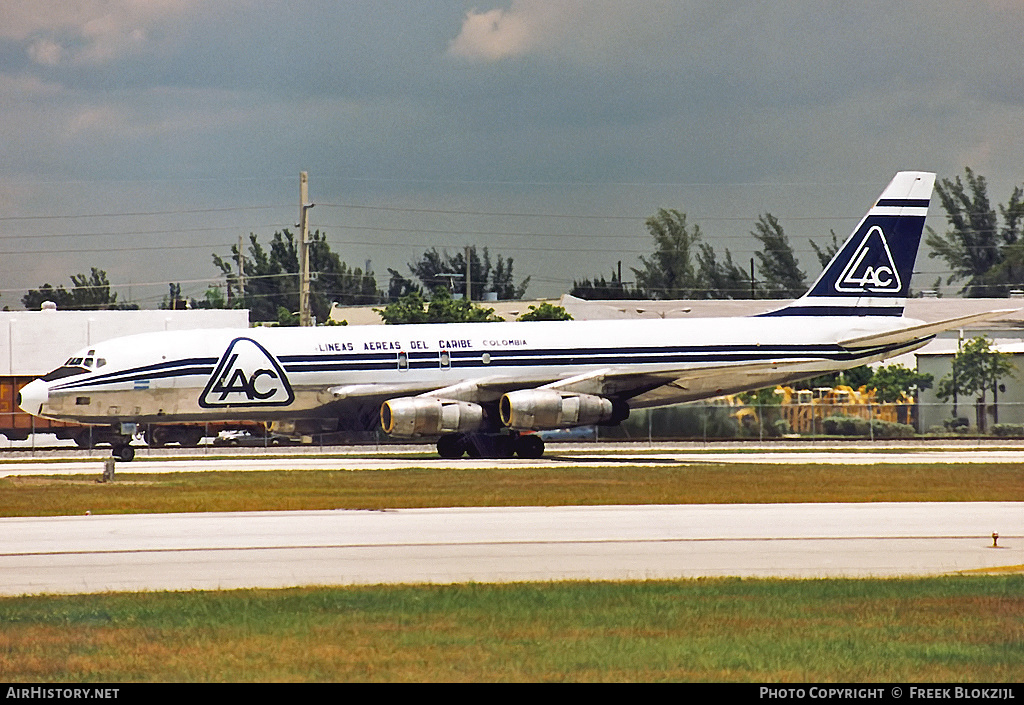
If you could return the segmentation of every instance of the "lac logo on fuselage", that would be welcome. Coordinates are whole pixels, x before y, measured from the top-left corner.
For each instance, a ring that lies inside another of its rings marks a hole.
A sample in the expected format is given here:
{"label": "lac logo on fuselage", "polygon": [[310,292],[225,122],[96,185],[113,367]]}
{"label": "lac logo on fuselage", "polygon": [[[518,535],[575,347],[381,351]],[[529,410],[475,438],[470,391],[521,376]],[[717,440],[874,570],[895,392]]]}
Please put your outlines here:
{"label": "lac logo on fuselage", "polygon": [[214,408],[248,406],[285,406],[294,402],[294,393],[282,367],[267,350],[254,340],[247,338],[236,338],[227,348],[199,399],[199,405],[204,408]]}

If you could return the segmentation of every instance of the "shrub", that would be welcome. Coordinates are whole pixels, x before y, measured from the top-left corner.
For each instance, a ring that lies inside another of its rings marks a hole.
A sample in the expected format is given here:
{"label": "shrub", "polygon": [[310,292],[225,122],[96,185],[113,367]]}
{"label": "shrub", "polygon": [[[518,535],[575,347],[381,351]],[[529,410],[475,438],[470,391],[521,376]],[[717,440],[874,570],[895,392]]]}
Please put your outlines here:
{"label": "shrub", "polygon": [[827,435],[855,436],[868,435],[870,431],[867,420],[855,417],[841,415],[825,417],[822,421],[822,430]]}
{"label": "shrub", "polygon": [[788,435],[792,433],[792,428],[790,422],[786,419],[778,419],[773,423],[771,427],[774,431],[775,436],[779,437]]}
{"label": "shrub", "polygon": [[890,422],[876,419],[871,422],[872,432],[875,438],[907,438],[914,437],[916,434],[914,427],[910,425],[896,422]]}
{"label": "shrub", "polygon": [[915,430],[911,425],[875,419],[871,420],[870,426],[868,420],[857,417],[839,415],[827,417],[822,420],[822,429],[826,435],[851,436],[872,436],[876,438],[906,438],[915,436]]}
{"label": "shrub", "polygon": [[969,420],[964,417],[955,417],[943,421],[943,426],[949,431],[956,433],[965,433],[969,427]]}

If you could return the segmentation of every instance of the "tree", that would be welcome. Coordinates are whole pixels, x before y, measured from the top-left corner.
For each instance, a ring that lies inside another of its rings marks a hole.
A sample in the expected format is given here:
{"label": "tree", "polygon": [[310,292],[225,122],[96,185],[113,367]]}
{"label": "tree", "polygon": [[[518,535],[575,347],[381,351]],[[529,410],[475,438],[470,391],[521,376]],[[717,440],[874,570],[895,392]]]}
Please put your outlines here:
{"label": "tree", "polygon": [[191,300],[193,308],[204,309],[224,309],[228,308],[225,296],[220,286],[214,285],[210,285],[204,294],[203,301],[198,301],[194,299]]}
{"label": "tree", "polygon": [[760,263],[760,272],[761,278],[760,287],[770,298],[797,298],[807,290],[806,276],[799,268],[793,250],[781,225],[775,217],[768,212],[759,217],[752,235],[762,244],[762,250],[754,254]]}
{"label": "tree", "polygon": [[39,310],[44,302],[50,301],[56,304],[59,309],[66,310],[74,308],[72,294],[62,286],[55,288],[50,283],[44,283],[39,289],[31,290],[24,295],[21,300],[24,307],[30,310]]}
{"label": "tree", "polygon": [[388,267],[389,277],[389,282],[386,300],[390,302],[396,301],[409,294],[416,292],[422,293],[422,288],[396,270]]}
{"label": "tree", "polygon": [[541,321],[552,320],[556,321],[573,320],[573,317],[568,313],[564,307],[553,305],[547,302],[543,302],[538,306],[530,305],[527,312],[520,315],[516,321]]}
{"label": "tree", "polygon": [[22,298],[22,302],[26,309],[37,310],[47,300],[55,302],[60,310],[98,310],[107,309],[130,310],[139,308],[136,304],[129,304],[117,301],[117,293],[111,293],[106,271],[93,267],[89,275],[79,274],[70,276],[73,286],[70,292],[62,287],[53,288],[48,282],[36,290],[30,290]]}
{"label": "tree", "polygon": [[480,307],[464,299],[453,299],[446,288],[437,288],[429,303],[419,291],[411,292],[397,301],[389,303],[384,309],[374,309],[387,324],[474,322],[500,322],[504,320],[494,313],[494,309]]}
{"label": "tree", "polygon": [[618,264],[618,271],[612,271],[610,282],[603,277],[592,279],[574,280],[570,295],[587,300],[632,300],[646,298],[641,290],[629,286],[622,281],[621,272],[621,260]]}
{"label": "tree", "polygon": [[934,379],[933,375],[921,373],[899,364],[892,364],[888,366],[877,368],[867,385],[876,391],[875,398],[879,401],[885,403],[893,403],[897,401],[912,389],[923,390],[931,388]]}
{"label": "tree", "polygon": [[841,384],[856,389],[860,387],[869,385],[873,375],[872,369],[867,364],[836,372],[829,373],[792,384],[794,389],[813,389],[819,387],[835,387]]}
{"label": "tree", "polygon": [[[214,254],[212,259],[226,281],[228,307],[245,307],[250,309],[253,320],[262,321],[280,320],[279,309],[283,308],[289,313],[297,311],[299,304],[299,243],[291,232],[287,229],[273,233],[268,252],[259,242],[256,234],[250,234],[248,252],[244,259],[244,288],[238,274],[239,251],[237,246],[232,246],[232,255],[226,259]],[[375,303],[379,298],[373,273],[350,267],[331,250],[325,235],[318,230],[310,235],[309,253],[311,274],[310,293],[310,306],[313,316],[321,322],[328,319],[332,302],[350,305]]]}
{"label": "tree", "polygon": [[[480,255],[475,246],[469,246],[469,264],[471,284],[471,298],[478,301],[483,300],[488,292],[496,293],[498,299],[521,299],[527,288],[530,277],[515,285],[513,275],[513,260],[498,255],[496,261],[492,263],[488,248],[484,247]],[[466,253],[462,250],[450,256],[446,249],[439,253],[435,247],[425,252],[418,262],[409,264],[409,269],[429,292],[444,286],[452,295],[465,294]],[[392,272],[392,281],[407,289],[406,284],[397,272]]]}
{"label": "tree", "polygon": [[993,394],[993,421],[998,424],[998,395],[1000,379],[1013,376],[1015,368],[1011,354],[998,352],[992,349],[990,340],[984,335],[967,340],[953,358],[951,372],[941,379],[936,390],[938,397],[944,401],[953,398],[953,416],[957,416],[957,402],[960,395],[977,394],[976,405],[976,425],[983,433],[987,428],[985,408],[987,391],[991,390]]}
{"label": "tree", "polygon": [[1024,288],[1024,235],[1024,189],[1018,186],[1014,190],[1006,206],[998,206],[1004,222],[1000,232],[1000,238],[1003,244],[1001,250],[1001,259],[982,278],[991,291],[996,291],[1000,295],[1008,295],[1009,290]]}
{"label": "tree", "polygon": [[[936,185],[936,191],[947,216],[948,230],[941,236],[929,227],[926,242],[931,249],[929,258],[944,258],[951,272],[945,283],[966,281],[960,293],[974,297],[1007,295],[1009,289],[1024,284],[1024,253],[1020,252],[1024,219],[1024,189],[1016,187],[1007,205],[999,207],[1005,224],[1000,229],[995,209],[991,207],[985,177],[976,174],[969,168],[965,168],[966,186],[959,176],[954,180],[942,179]],[[1010,251],[1014,254],[1008,262],[1007,255]]]}
{"label": "tree", "polygon": [[646,226],[655,243],[655,250],[650,258],[640,257],[642,268],[633,268],[637,288],[645,293],[650,299],[671,299],[706,298],[706,292],[699,275],[699,270],[694,261],[697,256],[697,249],[702,237],[699,225],[690,226],[687,222],[685,213],[675,210],[659,209],[657,215],[646,220]]}
{"label": "tree", "polygon": [[749,299],[756,295],[756,291],[751,285],[751,280],[749,274],[733,263],[731,252],[726,248],[724,262],[718,263],[713,247],[701,242],[699,248],[698,257],[700,276],[704,286],[705,298],[744,299]]}
{"label": "tree", "polygon": [[834,230],[830,230],[831,237],[831,241],[826,243],[824,247],[821,247],[812,240],[809,241],[812,248],[823,270],[831,261],[840,248],[842,243],[839,242]]}
{"label": "tree", "polygon": [[181,287],[180,283],[169,283],[169,294],[164,297],[160,305],[160,309],[169,310],[178,310],[187,308],[191,308],[190,303],[183,299],[181,293]]}

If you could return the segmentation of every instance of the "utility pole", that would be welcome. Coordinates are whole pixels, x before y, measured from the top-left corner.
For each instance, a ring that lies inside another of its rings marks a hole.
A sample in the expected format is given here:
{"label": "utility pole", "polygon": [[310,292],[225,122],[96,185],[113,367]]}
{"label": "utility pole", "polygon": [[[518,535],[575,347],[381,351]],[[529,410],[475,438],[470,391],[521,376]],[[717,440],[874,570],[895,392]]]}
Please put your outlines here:
{"label": "utility pole", "polygon": [[[244,261],[244,236],[239,233],[238,248],[238,286],[237,288],[240,301],[240,306],[244,307],[245,303],[245,284]],[[227,295],[230,300],[230,288]],[[231,307],[229,301],[229,308]]]}
{"label": "utility pole", "polygon": [[466,245],[465,248],[465,262],[466,266],[465,277],[465,299],[467,302],[472,301],[471,290],[471,278],[470,255],[470,246]]}
{"label": "utility pole", "polygon": [[310,308],[310,279],[308,210],[316,205],[308,201],[308,173],[304,171],[300,174],[300,211],[299,215],[300,241],[300,280],[299,325],[307,327],[312,325],[312,318]]}

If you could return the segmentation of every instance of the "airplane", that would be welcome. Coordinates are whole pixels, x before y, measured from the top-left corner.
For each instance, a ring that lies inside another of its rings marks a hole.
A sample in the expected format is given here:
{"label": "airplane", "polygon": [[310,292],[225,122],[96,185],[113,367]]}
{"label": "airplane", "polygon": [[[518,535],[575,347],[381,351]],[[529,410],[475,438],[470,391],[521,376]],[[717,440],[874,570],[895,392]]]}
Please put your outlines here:
{"label": "airplane", "polygon": [[79,350],[60,367],[22,388],[18,403],[26,412],[52,419],[111,426],[114,457],[130,461],[135,452],[128,446],[138,425],[174,430],[173,424],[240,419],[284,422],[297,433],[371,429],[377,423],[392,437],[435,440],[441,457],[542,457],[545,443],[532,431],[619,424],[632,410],[691,401],[781,384],[882,360],[921,347],[939,332],[1009,312],[1010,308],[927,323],[902,316],[935,179],[934,173],[907,171],[896,175],[807,292],[788,306],[754,316],[722,318],[465,323],[156,332],[118,338]]}

